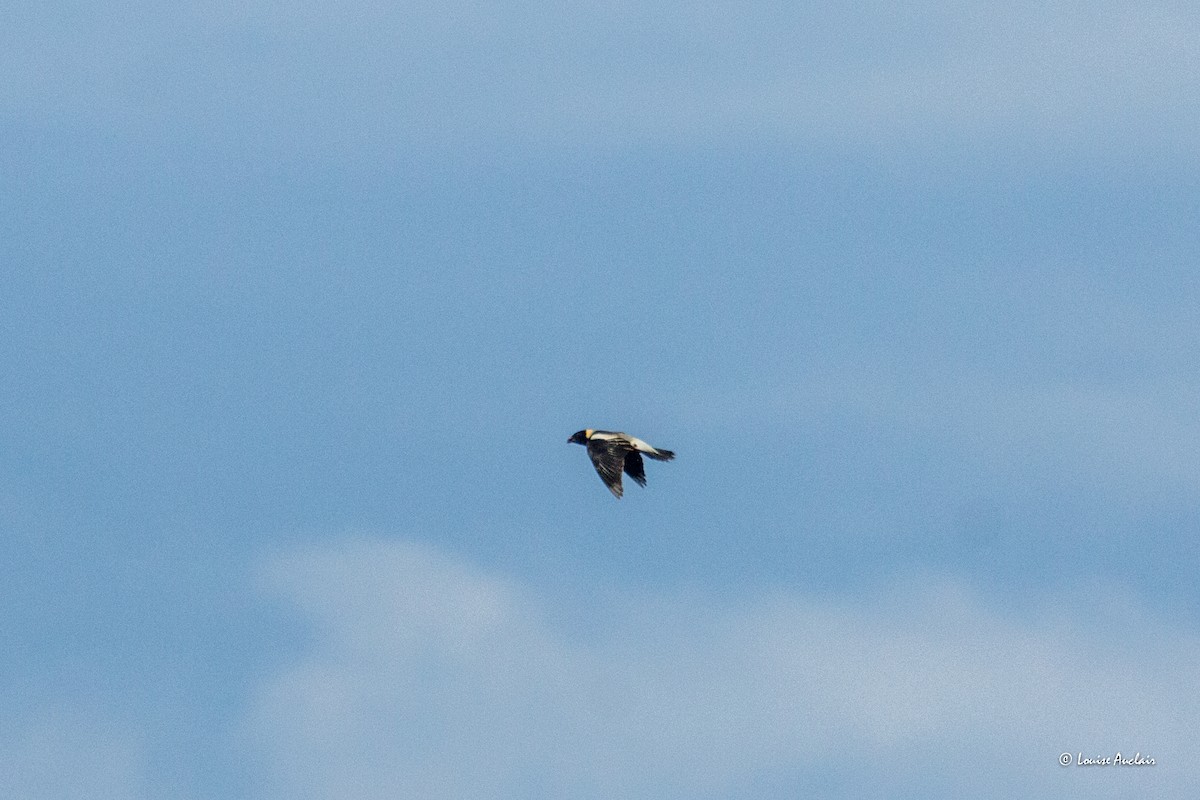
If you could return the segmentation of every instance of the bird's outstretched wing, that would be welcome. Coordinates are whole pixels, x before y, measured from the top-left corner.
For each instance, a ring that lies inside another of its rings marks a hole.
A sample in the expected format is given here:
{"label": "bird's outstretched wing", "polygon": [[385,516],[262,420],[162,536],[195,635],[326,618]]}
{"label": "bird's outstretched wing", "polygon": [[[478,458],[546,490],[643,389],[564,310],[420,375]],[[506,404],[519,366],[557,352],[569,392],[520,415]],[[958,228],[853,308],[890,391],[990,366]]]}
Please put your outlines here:
{"label": "bird's outstretched wing", "polygon": [[607,440],[591,439],[587,446],[588,453],[597,472],[605,484],[615,497],[619,498],[623,495],[622,477],[622,471],[626,464],[626,445],[618,440]]}
{"label": "bird's outstretched wing", "polygon": [[646,484],[646,479],[644,469],[644,463],[641,456],[637,450],[629,450],[625,452],[624,461],[624,470],[635,482],[644,487]]}

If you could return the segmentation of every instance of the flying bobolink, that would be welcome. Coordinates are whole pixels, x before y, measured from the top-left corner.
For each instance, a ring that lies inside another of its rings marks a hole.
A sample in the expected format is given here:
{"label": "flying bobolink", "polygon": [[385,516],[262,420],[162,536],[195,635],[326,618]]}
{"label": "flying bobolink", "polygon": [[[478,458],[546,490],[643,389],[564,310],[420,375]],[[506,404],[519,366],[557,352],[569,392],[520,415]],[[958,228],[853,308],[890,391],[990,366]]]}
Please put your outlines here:
{"label": "flying bobolink", "polygon": [[626,473],[639,485],[646,486],[643,455],[655,460],[668,461],[674,458],[674,452],[656,448],[641,440],[624,433],[589,429],[576,432],[567,442],[584,445],[598,474],[615,497],[619,499],[623,495],[622,472]]}

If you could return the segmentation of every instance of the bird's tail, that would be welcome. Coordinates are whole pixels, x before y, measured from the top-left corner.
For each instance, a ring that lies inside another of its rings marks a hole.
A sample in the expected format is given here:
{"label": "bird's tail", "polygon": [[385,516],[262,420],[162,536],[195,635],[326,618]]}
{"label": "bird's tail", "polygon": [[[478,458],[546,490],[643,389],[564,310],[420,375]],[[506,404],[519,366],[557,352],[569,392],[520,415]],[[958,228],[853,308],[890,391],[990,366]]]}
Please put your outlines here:
{"label": "bird's tail", "polygon": [[671,460],[675,457],[675,453],[672,451],[658,448],[654,448],[653,451],[644,451],[644,454],[651,459],[662,461],[667,461]]}

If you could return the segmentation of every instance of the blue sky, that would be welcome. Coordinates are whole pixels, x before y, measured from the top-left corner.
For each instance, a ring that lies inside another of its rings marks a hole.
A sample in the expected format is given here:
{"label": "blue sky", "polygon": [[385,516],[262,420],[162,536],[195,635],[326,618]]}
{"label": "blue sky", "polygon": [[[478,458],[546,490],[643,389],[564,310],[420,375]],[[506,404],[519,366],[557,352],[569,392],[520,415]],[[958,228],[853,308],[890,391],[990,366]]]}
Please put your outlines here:
{"label": "blue sky", "polygon": [[[1198,783],[1200,437],[1197,104],[1200,14],[1184,3],[715,4],[266,2],[135,3],[44,3],[5,10],[0,28],[0,356],[5,446],[1,449],[0,794],[30,798],[396,798],[1189,797]],[[580,427],[622,428],[680,454],[616,503],[567,437]],[[1152,756],[1155,767],[1059,767],[1059,754],[1112,755]]]}

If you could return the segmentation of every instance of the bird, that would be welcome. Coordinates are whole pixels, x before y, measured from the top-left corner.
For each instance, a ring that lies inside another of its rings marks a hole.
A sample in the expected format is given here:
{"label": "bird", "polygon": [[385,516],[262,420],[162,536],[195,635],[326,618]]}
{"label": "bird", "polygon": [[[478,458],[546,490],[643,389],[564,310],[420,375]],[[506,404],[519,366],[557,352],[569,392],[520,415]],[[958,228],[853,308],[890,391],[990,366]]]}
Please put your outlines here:
{"label": "bird", "polygon": [[618,500],[623,496],[622,471],[629,475],[635,482],[644,487],[646,482],[642,455],[661,461],[670,461],[676,456],[673,451],[656,448],[642,440],[624,433],[591,429],[585,429],[575,433],[566,441],[585,446],[597,472],[607,487]]}

